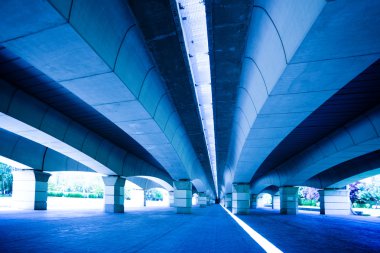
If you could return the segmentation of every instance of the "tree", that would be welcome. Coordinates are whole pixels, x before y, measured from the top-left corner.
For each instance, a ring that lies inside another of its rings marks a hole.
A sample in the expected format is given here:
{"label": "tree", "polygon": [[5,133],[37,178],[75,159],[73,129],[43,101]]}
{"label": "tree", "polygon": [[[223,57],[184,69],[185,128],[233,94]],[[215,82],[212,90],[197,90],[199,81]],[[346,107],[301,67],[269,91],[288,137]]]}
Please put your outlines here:
{"label": "tree", "polygon": [[378,207],[380,200],[380,187],[372,183],[366,183],[364,182],[358,181],[351,184],[349,184],[350,194],[350,199],[352,203],[356,203],[360,205],[376,205],[376,207]]}
{"label": "tree", "polygon": [[298,203],[301,205],[316,206],[319,199],[319,193],[317,189],[316,188],[308,187],[299,187],[298,194]]}
{"label": "tree", "polygon": [[152,200],[156,201],[157,200],[161,201],[163,200],[163,196],[160,190],[153,188],[146,191],[146,199],[148,200]]}
{"label": "tree", "polygon": [[2,163],[0,163],[0,194],[4,194],[3,195],[12,193],[12,189],[13,179],[12,172],[13,168],[10,166]]}

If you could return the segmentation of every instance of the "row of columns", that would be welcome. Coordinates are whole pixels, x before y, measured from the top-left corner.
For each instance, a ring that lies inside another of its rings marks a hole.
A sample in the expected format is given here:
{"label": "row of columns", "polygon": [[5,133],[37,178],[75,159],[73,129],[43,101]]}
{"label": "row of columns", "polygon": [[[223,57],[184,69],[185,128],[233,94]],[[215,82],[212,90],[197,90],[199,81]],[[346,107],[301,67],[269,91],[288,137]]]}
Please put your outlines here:
{"label": "row of columns", "polygon": [[[15,207],[23,209],[46,210],[47,206],[47,194],[49,173],[33,170],[13,171],[13,199]],[[350,214],[350,203],[348,190],[342,189],[325,189],[320,191],[320,214],[345,215]],[[104,194],[104,211],[118,213],[124,212],[124,188],[126,179],[116,176],[102,177],[105,185]],[[225,195],[224,203],[227,208],[231,208],[234,214],[248,214],[250,208],[257,208],[257,194],[250,194],[249,184],[233,184],[233,192]],[[177,208],[177,213],[186,214],[191,213],[192,203],[192,183],[187,180],[174,182],[174,192],[169,193],[170,206]],[[298,214],[298,187],[287,186],[285,187],[280,187],[279,195],[272,195],[272,209],[280,209],[281,214]],[[197,201],[202,209],[211,203],[210,199],[206,194],[201,192]]]}
{"label": "row of columns", "polygon": [[[43,210],[47,210],[47,200],[48,180],[51,174],[45,172],[33,170],[22,170],[13,172],[13,195],[12,195],[14,206],[21,209]],[[103,176],[104,188],[104,212],[120,213],[124,213],[124,188],[126,179],[118,176]],[[174,181],[174,192],[169,192],[169,202],[171,207],[177,207],[177,213],[186,214],[190,214],[192,207],[192,184],[190,180]],[[211,198],[206,195],[204,192],[199,193],[198,204],[203,208],[211,204]],[[144,193],[144,207],[145,205],[145,191]]]}
{"label": "row of columns", "polygon": [[[349,191],[345,189],[325,189],[320,191],[320,214],[341,215],[349,215],[351,212],[351,205],[349,197]],[[257,208],[258,194],[250,194],[249,184],[233,184],[233,194],[229,193],[224,196],[224,204],[226,208],[231,208],[233,214],[248,214],[250,208],[254,209]],[[288,186],[280,187],[279,194],[272,195],[272,209],[280,209],[281,214],[298,214],[298,187]]]}

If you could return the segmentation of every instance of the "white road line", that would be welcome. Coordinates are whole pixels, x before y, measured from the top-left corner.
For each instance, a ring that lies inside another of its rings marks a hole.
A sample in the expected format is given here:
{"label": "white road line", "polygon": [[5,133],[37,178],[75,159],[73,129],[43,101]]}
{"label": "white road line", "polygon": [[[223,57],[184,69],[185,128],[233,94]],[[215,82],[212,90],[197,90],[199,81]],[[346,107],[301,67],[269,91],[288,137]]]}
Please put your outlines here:
{"label": "white road line", "polygon": [[224,210],[243,228],[249,236],[261,246],[266,252],[273,253],[283,253],[282,251],[275,246],[253,229],[235,215],[233,214],[227,209],[223,206],[221,205]]}

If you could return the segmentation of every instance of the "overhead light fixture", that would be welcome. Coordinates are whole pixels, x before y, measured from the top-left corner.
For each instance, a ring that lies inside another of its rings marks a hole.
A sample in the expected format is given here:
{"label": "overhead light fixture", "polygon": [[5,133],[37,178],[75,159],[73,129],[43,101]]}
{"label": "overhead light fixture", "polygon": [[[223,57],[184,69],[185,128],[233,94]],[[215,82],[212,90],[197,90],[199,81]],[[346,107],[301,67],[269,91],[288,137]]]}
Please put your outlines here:
{"label": "overhead light fixture", "polygon": [[214,120],[213,115],[211,76],[208,40],[206,16],[205,3],[203,0],[177,0],[177,10],[179,14],[183,35],[187,52],[187,56],[189,63],[199,111],[202,124],[204,131],[204,135],[209,157],[216,193],[218,196],[217,168],[216,163],[215,140]]}

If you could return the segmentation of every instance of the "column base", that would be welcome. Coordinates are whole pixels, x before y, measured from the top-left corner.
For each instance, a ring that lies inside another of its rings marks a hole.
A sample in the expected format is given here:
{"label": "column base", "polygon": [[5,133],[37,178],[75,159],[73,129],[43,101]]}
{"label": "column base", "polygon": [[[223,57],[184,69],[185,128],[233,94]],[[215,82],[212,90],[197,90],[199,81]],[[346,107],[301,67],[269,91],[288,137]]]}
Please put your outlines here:
{"label": "column base", "polygon": [[112,204],[105,204],[104,207],[104,212],[109,213],[124,213],[124,205]]}

